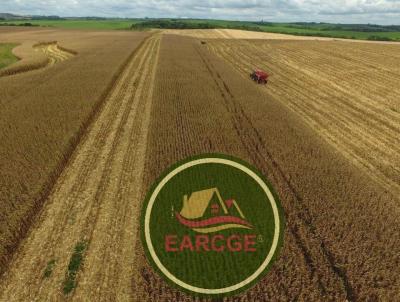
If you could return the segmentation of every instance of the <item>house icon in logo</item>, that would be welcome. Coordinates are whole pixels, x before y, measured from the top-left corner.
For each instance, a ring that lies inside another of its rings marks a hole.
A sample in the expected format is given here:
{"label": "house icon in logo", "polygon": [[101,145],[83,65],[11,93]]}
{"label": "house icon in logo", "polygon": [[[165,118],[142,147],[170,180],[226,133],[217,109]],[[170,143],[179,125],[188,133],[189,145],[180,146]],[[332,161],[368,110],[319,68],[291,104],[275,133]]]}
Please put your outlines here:
{"label": "house icon in logo", "polygon": [[183,225],[190,228],[195,231],[201,233],[211,233],[226,229],[237,228],[252,228],[251,224],[247,221],[236,200],[232,199],[224,200],[217,188],[212,188],[194,192],[190,196],[186,195],[183,196],[183,205],[180,212],[175,212],[175,215],[178,221]]}

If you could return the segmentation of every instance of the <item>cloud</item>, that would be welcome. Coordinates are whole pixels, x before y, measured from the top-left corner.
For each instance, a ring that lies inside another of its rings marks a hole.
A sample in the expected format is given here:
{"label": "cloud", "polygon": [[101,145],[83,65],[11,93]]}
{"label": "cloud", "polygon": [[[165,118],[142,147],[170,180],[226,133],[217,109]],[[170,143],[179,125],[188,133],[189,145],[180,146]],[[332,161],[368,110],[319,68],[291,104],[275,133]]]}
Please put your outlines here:
{"label": "cloud", "polygon": [[334,1],[314,0],[163,0],[159,1],[151,0],[22,0],[0,0],[0,12],[8,12],[19,14],[73,16],[133,17],[180,17],[226,19],[235,20],[261,20],[282,22],[305,21],[351,23],[361,23],[398,24],[400,19],[400,0],[338,0]]}

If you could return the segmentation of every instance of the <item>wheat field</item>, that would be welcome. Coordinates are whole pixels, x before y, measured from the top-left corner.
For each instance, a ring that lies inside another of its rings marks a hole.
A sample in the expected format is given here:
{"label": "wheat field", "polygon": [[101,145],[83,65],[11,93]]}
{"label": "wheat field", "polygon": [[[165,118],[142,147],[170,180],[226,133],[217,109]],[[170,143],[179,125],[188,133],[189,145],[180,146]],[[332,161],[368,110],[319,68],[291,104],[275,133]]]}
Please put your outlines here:
{"label": "wheat field", "polygon": [[[355,43],[331,39],[317,39],[222,30],[125,32],[41,29],[2,28],[0,42],[19,44],[13,51],[21,60],[8,68],[17,68],[0,76],[0,201],[3,210],[0,215],[0,301],[204,301],[178,291],[163,281],[147,262],[139,237],[139,215],[145,194],[164,169],[177,161],[196,154],[215,152],[229,154],[243,159],[255,166],[269,179],[280,198],[286,217],[286,226],[281,254],[268,275],[249,291],[223,301],[395,301],[400,299],[400,233],[398,229],[400,181],[399,135],[400,131],[400,82],[399,45],[384,43]],[[262,69],[270,73],[268,85],[258,85],[248,77],[252,69]],[[79,259],[79,264],[71,272],[71,259]]]}

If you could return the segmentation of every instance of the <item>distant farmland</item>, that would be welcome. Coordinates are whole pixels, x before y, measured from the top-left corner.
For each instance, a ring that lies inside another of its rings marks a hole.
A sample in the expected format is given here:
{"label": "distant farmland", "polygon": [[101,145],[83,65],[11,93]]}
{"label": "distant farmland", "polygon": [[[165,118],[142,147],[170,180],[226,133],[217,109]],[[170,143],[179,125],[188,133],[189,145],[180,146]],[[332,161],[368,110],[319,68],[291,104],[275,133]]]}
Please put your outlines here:
{"label": "distant farmland", "polygon": [[9,24],[14,25],[21,25],[30,24],[34,26],[49,27],[53,27],[69,29],[81,29],[114,30],[128,30],[135,21],[133,20],[81,20],[20,20],[0,21],[0,26]]}
{"label": "distant farmland", "polygon": [[238,21],[215,20],[209,19],[113,19],[91,18],[73,18],[61,19],[28,19],[18,20],[0,21],[0,26],[9,24],[21,26],[25,25],[74,29],[122,30],[159,28],[164,29],[195,29],[206,28],[213,29],[217,28],[224,29],[237,29],[253,31],[277,33],[288,34],[302,36],[313,36],[352,39],[384,41],[400,41],[400,26],[385,26],[369,24],[340,24],[318,23],[284,23],[262,22]]}

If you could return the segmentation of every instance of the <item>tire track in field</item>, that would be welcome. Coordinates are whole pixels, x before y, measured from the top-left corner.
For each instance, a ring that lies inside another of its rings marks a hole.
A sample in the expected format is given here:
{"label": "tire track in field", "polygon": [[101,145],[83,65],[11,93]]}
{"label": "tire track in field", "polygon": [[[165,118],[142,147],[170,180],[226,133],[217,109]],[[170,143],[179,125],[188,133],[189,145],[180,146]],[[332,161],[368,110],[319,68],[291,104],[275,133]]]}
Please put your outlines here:
{"label": "tire track in field", "polygon": [[[284,183],[289,189],[293,198],[296,202],[292,203],[292,208],[286,213],[291,222],[287,226],[295,241],[302,253],[310,275],[310,279],[315,280],[322,296],[339,296],[338,289],[342,292],[344,298],[348,301],[355,301],[354,291],[345,272],[335,263],[335,259],[333,255],[327,248],[323,240],[316,231],[311,214],[304,203],[300,193],[293,186],[283,170],[273,157],[266,147],[264,140],[252,123],[251,120],[237,101],[225,82],[209,61],[198,50],[198,52],[215,83],[218,88],[225,103],[226,110],[231,113],[232,121],[238,136],[241,140],[250,157],[254,159],[259,166],[267,165],[269,170],[273,173],[276,183]],[[325,272],[330,270],[330,275]]]}
{"label": "tire track in field", "polygon": [[[77,276],[78,285],[77,290],[69,295],[79,300],[93,299],[97,301],[109,301],[115,298],[127,300],[131,293],[130,283],[134,260],[133,248],[136,240],[137,216],[140,204],[141,185],[152,96],[152,81],[157,60],[160,36],[155,34],[145,40],[127,65],[98,115],[74,153],[73,157],[56,184],[40,216],[31,233],[21,246],[0,285],[0,301],[57,301],[65,299],[62,289],[71,255],[76,244],[81,241],[87,242],[83,269]],[[49,278],[43,278],[43,273],[49,260],[55,260],[55,266]]]}

